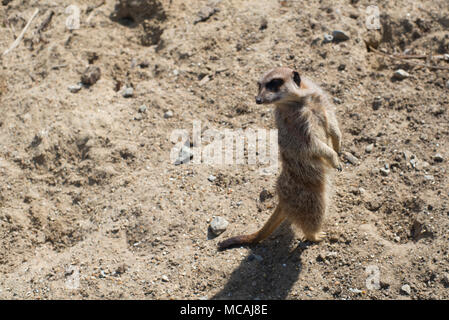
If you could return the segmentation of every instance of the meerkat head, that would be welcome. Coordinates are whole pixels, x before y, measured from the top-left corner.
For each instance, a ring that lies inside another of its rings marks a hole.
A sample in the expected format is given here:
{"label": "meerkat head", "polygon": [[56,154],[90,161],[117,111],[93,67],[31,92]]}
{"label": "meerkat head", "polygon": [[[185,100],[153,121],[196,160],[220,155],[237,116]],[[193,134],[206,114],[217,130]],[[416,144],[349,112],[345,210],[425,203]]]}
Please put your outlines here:
{"label": "meerkat head", "polygon": [[301,85],[301,79],[298,72],[289,68],[282,67],[284,68],[275,68],[266,73],[258,82],[258,94],[256,97],[256,104],[281,104],[293,101],[297,101],[298,97],[297,93]]}

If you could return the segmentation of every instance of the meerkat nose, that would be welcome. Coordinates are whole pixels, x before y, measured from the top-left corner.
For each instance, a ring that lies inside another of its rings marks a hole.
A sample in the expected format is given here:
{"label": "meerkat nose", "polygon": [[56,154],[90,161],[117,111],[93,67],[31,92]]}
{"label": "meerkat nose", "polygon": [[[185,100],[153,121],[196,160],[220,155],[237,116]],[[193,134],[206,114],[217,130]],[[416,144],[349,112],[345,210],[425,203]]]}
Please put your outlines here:
{"label": "meerkat nose", "polygon": [[262,104],[262,99],[258,96],[256,96],[255,101],[256,99],[256,104]]}

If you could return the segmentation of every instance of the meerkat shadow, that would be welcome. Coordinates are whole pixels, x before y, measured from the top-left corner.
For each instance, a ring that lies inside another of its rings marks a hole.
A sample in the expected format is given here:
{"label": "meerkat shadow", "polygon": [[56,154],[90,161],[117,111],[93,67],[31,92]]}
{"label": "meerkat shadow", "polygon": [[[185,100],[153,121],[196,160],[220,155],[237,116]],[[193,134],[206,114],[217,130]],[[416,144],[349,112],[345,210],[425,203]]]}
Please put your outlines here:
{"label": "meerkat shadow", "polygon": [[298,279],[302,268],[301,257],[302,250],[297,250],[298,238],[289,222],[284,222],[279,227],[269,238],[258,244],[249,246],[250,250],[247,256],[233,272],[224,287],[210,299],[225,300],[251,300],[255,299],[266,300],[279,300],[286,299],[292,287]]}

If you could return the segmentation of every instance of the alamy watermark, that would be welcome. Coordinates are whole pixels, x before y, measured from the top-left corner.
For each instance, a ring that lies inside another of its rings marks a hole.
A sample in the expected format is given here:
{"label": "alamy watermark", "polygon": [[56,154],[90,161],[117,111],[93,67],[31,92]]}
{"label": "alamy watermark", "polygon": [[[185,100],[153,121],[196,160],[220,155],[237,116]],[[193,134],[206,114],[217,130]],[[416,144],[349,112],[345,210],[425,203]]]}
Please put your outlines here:
{"label": "alamy watermark", "polygon": [[202,132],[201,121],[194,120],[192,126],[192,134],[186,129],[178,129],[173,131],[170,136],[170,141],[175,144],[171,150],[170,155],[170,161],[175,164],[183,164],[187,163],[199,165],[204,164],[213,166],[234,165],[239,165],[244,164],[257,166],[261,165],[265,167],[259,169],[259,173],[263,175],[276,174],[278,167],[278,133],[277,129],[271,129],[269,130],[260,128],[256,129],[251,128],[234,130],[226,129],[221,130],[210,128]]}
{"label": "alamy watermark", "polygon": [[367,29],[372,30],[377,30],[381,28],[380,19],[380,12],[379,7],[374,5],[371,5],[366,7],[366,17],[365,24]]}
{"label": "alamy watermark", "polygon": [[380,271],[377,265],[370,265],[366,267],[365,272],[367,276],[366,281],[366,285],[367,289],[372,290],[379,290],[380,288]]}
{"label": "alamy watermark", "polygon": [[66,268],[65,273],[65,285],[66,289],[73,290],[75,290],[79,288],[80,282],[80,275],[79,268],[80,267],[71,265]]}

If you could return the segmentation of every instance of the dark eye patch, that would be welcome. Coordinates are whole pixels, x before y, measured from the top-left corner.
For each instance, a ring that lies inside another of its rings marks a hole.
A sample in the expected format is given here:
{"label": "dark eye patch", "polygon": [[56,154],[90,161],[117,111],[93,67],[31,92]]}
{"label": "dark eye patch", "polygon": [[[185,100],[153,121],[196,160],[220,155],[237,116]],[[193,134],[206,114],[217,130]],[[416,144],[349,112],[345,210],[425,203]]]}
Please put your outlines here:
{"label": "dark eye patch", "polygon": [[268,89],[267,90],[276,92],[277,91],[279,90],[280,86],[282,86],[284,84],[284,80],[282,79],[273,79],[264,86]]}

